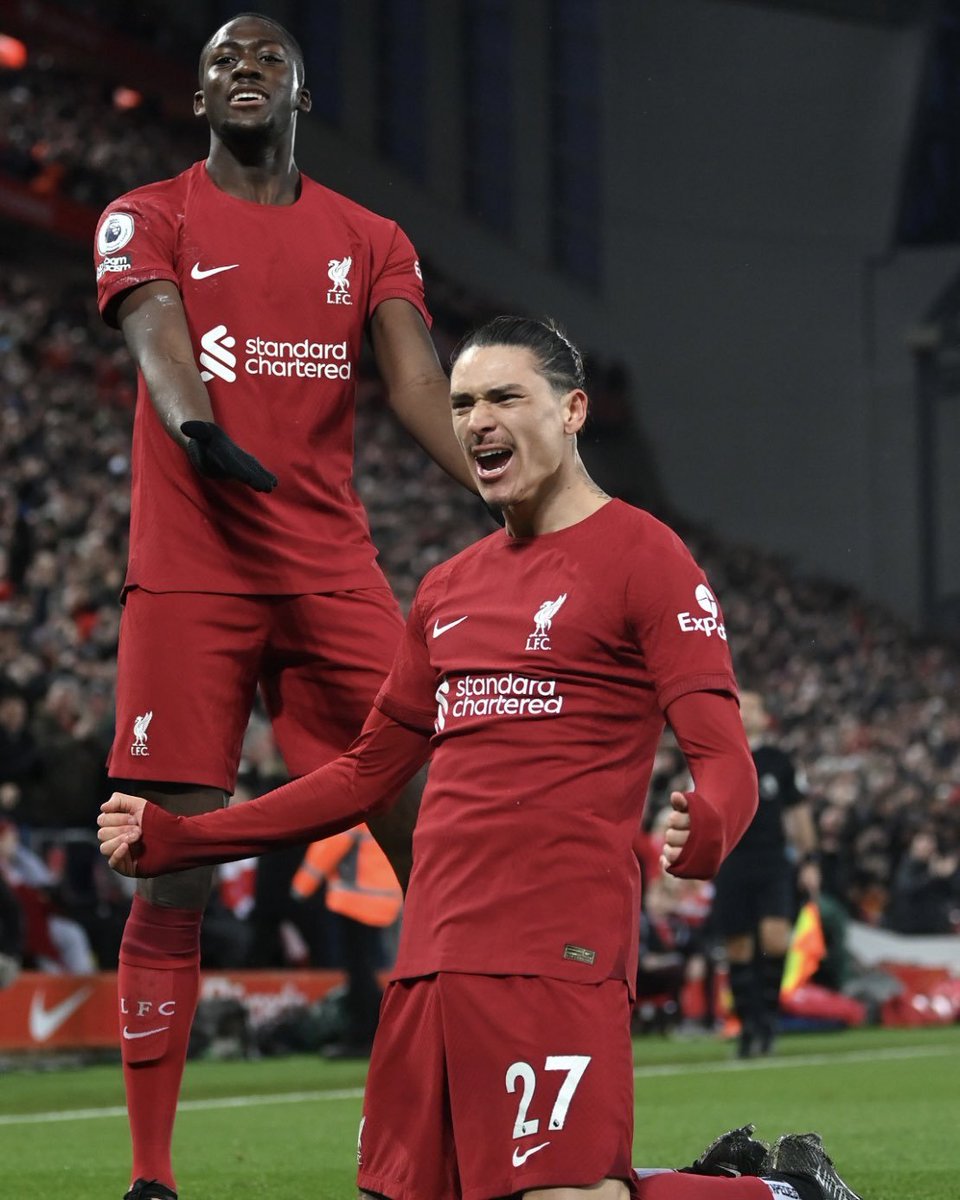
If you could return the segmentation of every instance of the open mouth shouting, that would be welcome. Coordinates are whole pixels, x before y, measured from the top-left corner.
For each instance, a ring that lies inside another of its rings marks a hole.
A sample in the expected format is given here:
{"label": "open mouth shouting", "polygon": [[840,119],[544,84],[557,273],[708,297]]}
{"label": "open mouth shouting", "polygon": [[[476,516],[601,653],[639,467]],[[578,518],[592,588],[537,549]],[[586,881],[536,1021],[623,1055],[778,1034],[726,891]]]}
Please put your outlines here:
{"label": "open mouth shouting", "polygon": [[473,450],[474,459],[477,475],[480,480],[485,482],[497,479],[505,472],[513,456],[512,448],[483,448]]}

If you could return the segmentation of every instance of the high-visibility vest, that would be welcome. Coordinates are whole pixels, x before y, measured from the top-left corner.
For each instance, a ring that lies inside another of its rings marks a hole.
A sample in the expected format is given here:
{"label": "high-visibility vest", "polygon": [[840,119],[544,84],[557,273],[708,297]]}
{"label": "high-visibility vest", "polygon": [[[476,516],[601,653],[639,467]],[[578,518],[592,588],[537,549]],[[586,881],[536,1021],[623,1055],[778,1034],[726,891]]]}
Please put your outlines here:
{"label": "high-visibility vest", "polygon": [[826,948],[819,909],[815,902],[807,902],[801,909],[797,917],[785,963],[781,986],[781,994],[788,995],[811,979],[825,954]]}
{"label": "high-visibility vest", "polygon": [[390,925],[396,920],[402,906],[402,892],[389,862],[364,824],[351,830],[311,844],[292,882],[292,892],[297,897],[303,899],[314,893],[322,882],[326,881],[326,904],[329,910],[369,925],[383,927]]}

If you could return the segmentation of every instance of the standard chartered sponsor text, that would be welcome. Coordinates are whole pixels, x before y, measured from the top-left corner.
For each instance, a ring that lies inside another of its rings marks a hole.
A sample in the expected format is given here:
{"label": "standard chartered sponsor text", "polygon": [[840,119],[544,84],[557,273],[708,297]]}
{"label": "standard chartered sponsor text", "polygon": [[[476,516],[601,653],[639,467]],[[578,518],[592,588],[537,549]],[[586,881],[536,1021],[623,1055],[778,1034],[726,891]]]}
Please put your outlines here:
{"label": "standard chartered sponsor text", "polygon": [[553,679],[539,679],[512,673],[502,675],[469,675],[457,680],[451,710],[453,717],[515,716],[558,715],[562,710],[565,698],[557,692],[557,681]]}
{"label": "standard chartered sponsor text", "polygon": [[347,342],[326,343],[316,342],[305,339],[296,342],[271,340],[259,337],[246,338],[245,349],[248,356],[245,362],[245,369],[248,374],[269,376],[326,379],[350,379],[352,374],[352,364],[349,360]]}

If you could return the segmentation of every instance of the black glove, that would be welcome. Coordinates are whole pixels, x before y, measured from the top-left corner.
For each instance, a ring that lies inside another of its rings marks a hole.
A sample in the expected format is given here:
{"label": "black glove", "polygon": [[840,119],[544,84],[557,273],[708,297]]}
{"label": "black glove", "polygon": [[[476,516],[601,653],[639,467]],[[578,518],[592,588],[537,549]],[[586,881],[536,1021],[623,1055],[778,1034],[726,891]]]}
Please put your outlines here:
{"label": "black glove", "polygon": [[191,420],[181,424],[181,432],[190,439],[187,444],[186,451],[194,468],[201,474],[211,479],[232,479],[240,482],[259,492],[269,493],[278,485],[277,477],[261,465],[258,460],[235,444],[216,423],[197,420]]}

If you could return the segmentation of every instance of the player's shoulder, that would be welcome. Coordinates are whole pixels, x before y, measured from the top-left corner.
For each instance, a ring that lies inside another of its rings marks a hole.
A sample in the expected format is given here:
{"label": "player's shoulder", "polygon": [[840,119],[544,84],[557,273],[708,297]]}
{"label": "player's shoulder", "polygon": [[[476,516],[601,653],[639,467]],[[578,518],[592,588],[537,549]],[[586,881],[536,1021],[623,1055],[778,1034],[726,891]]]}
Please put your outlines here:
{"label": "player's shoulder", "polygon": [[103,209],[104,217],[112,212],[135,211],[144,207],[155,208],[166,208],[177,202],[191,187],[195,181],[198,169],[202,168],[203,163],[195,163],[182,172],[174,176],[142,185],[119,196]]}
{"label": "player's shoulder", "polygon": [[616,532],[617,537],[627,539],[619,545],[629,545],[637,555],[650,554],[660,556],[665,554],[690,560],[690,551],[678,533],[671,527],[648,511],[616,498],[607,507],[609,518]]}
{"label": "player's shoulder", "polygon": [[502,551],[506,535],[502,529],[498,529],[488,535],[473,542],[462,550],[431,568],[424,574],[418,589],[418,597],[424,599],[442,592],[446,587],[450,579],[464,571],[476,568],[483,570],[487,560]]}
{"label": "player's shoulder", "polygon": [[355,228],[379,233],[390,232],[397,228],[397,222],[368,208],[347,196],[302,173],[302,178],[307,188],[307,194],[312,204],[323,206],[329,211],[337,213],[345,222]]}

